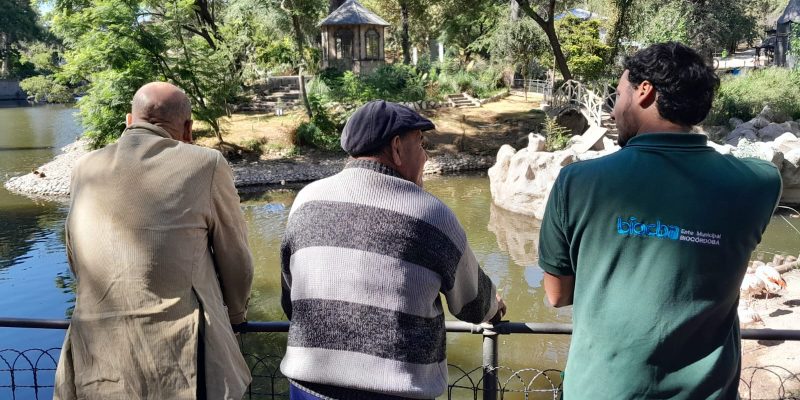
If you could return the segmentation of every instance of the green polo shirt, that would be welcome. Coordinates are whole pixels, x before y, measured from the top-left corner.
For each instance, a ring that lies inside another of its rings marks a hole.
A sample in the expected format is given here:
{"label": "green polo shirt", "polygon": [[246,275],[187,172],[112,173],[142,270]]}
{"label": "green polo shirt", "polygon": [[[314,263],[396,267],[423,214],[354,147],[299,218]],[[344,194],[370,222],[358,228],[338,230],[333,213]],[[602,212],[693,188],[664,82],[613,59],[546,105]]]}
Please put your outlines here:
{"label": "green polo shirt", "polygon": [[655,133],[636,136],[620,151],[598,159],[574,163],[562,169],[551,192],[541,228],[539,248],[539,266],[553,275],[575,275],[573,320],[574,328],[565,374],[564,398],[568,400],[599,399],[737,399],[741,352],[737,313],[739,287],[752,251],[759,242],[781,195],[782,184],[777,168],[769,162],[722,155],[706,145],[706,136],[696,134]]}

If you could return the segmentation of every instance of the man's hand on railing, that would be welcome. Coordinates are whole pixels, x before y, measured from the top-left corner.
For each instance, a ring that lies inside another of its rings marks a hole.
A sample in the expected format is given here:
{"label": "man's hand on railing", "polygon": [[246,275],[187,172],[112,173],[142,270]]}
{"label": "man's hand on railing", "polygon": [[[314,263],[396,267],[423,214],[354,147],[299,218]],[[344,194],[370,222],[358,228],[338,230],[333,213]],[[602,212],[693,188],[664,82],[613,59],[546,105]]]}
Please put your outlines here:
{"label": "man's hand on railing", "polygon": [[500,294],[496,294],[496,298],[498,305],[497,313],[489,320],[490,323],[495,324],[501,321],[503,316],[506,314],[507,308]]}

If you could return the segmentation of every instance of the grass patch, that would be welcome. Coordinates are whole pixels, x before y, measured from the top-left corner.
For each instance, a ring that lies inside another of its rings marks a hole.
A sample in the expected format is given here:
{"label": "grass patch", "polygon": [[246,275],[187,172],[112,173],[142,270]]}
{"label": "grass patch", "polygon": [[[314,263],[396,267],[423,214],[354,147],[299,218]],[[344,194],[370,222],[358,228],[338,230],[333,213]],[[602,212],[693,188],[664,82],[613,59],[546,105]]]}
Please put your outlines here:
{"label": "grass patch", "polygon": [[759,114],[766,104],[775,112],[775,122],[782,122],[789,119],[800,119],[800,69],[768,68],[759,70],[752,71],[741,77],[732,76],[723,78],[721,85],[705,123],[711,125],[727,125],[729,118],[739,118],[746,121],[751,119]]}

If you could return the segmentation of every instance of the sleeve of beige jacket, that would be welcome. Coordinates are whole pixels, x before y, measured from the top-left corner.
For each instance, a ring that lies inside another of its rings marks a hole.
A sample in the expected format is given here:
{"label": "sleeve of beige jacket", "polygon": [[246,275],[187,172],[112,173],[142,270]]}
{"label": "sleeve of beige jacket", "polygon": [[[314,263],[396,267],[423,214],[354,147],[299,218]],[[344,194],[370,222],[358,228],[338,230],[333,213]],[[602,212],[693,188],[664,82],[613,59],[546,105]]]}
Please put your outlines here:
{"label": "sleeve of beige jacket", "polygon": [[253,276],[253,268],[252,257],[248,247],[246,226],[240,206],[240,200],[234,183],[232,170],[220,153],[218,153],[211,190],[211,207],[212,217],[209,229],[209,234],[216,270],[231,323],[236,324],[244,322],[250,295]]}

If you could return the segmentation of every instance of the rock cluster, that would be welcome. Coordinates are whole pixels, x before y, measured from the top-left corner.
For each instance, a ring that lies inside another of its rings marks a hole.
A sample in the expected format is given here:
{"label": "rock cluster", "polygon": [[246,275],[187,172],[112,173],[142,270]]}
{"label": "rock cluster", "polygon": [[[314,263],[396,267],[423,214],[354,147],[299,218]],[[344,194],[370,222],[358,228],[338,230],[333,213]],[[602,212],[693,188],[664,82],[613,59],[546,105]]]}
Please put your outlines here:
{"label": "rock cluster", "polygon": [[[609,139],[592,134],[592,129],[581,136],[574,136],[567,149],[554,152],[544,151],[545,137],[533,133],[529,135],[527,147],[518,151],[506,144],[499,150],[495,165],[489,169],[490,184],[493,200],[500,207],[518,213],[542,218],[551,187],[561,168],[577,160],[589,159],[608,154],[619,148]],[[800,121],[782,120],[766,107],[758,116],[746,122],[736,119],[730,119],[733,130],[726,134],[726,130],[707,128],[699,131],[722,139],[723,145],[709,140],[709,146],[722,154],[731,154],[739,158],[753,157],[772,162],[781,172],[784,187],[781,202],[785,204],[800,204]]]}
{"label": "rock cluster", "polygon": [[800,120],[794,121],[777,116],[769,107],[765,107],[759,115],[747,122],[732,118],[729,122],[733,130],[724,137],[722,145],[709,144],[723,154],[732,154],[738,157],[753,157],[773,162],[781,173],[784,187],[781,202],[788,204],[800,204]]}
{"label": "rock cluster", "polygon": [[[326,158],[300,158],[289,160],[262,160],[254,162],[238,163],[232,165],[236,187],[261,186],[313,181],[330,176],[340,171],[348,161],[344,155]],[[53,200],[62,200],[69,196],[69,187],[71,171],[76,161],[83,155],[87,153],[85,141],[78,141],[63,148],[63,153],[50,162],[28,174],[10,179],[5,185],[8,190],[32,197]],[[447,174],[475,170],[485,170],[494,164],[494,158],[489,156],[480,156],[463,153],[459,154],[444,154],[431,157],[425,165],[424,174]]]}
{"label": "rock cluster", "polygon": [[518,151],[506,144],[500,148],[495,164],[489,169],[490,189],[494,203],[506,210],[542,219],[548,197],[553,183],[561,168],[575,161],[594,158],[611,153],[619,149],[612,141],[604,136],[604,129],[598,133],[589,131],[583,136],[574,136],[567,148],[563,150],[552,152],[545,151],[546,137],[534,133],[528,134],[528,146]]}
{"label": "rock cluster", "polygon": [[88,152],[87,148],[88,142],[84,140],[79,140],[62,148],[62,153],[49,162],[28,174],[11,178],[5,183],[5,187],[10,191],[26,195],[31,197],[58,200],[68,196],[72,168],[77,160]]}

